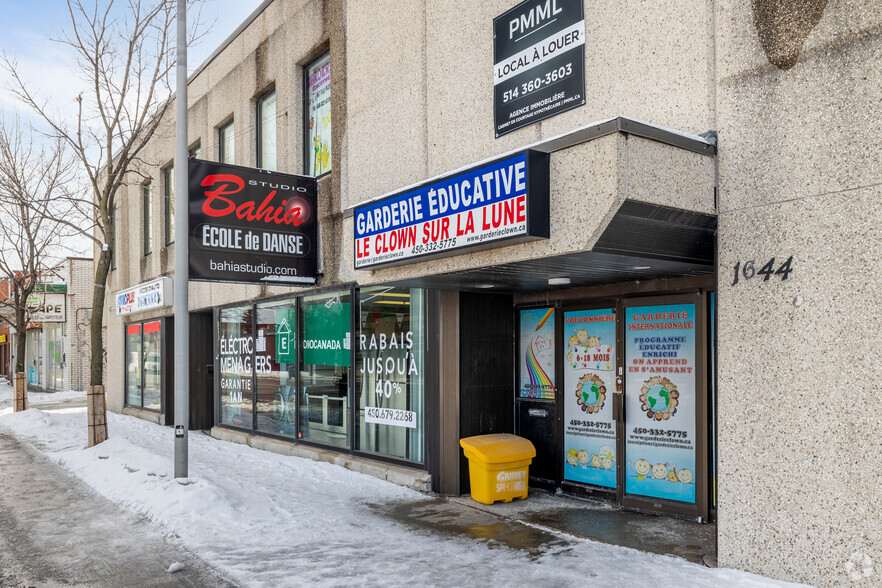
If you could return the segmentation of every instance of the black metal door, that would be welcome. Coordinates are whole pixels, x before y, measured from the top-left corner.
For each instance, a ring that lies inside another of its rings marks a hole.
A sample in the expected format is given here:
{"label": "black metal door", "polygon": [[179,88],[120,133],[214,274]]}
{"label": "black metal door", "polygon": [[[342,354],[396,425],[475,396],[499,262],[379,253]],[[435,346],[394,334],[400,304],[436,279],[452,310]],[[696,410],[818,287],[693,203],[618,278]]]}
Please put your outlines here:
{"label": "black metal door", "polygon": [[555,428],[557,420],[554,401],[530,400],[520,399],[516,403],[517,434],[531,441],[535,447],[537,454],[530,467],[529,472],[531,485],[554,488],[557,484],[557,448]]}

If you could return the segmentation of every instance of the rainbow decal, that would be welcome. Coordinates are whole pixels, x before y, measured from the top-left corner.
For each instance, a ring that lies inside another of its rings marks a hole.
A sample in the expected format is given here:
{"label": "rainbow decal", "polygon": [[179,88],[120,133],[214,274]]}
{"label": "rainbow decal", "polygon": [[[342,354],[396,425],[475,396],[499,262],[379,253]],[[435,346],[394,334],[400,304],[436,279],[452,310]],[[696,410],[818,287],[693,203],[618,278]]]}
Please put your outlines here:
{"label": "rainbow decal", "polygon": [[533,339],[532,343],[528,348],[525,358],[528,376],[530,381],[530,390],[534,392],[536,398],[553,398],[554,388],[554,384],[542,367],[534,352],[534,347],[539,337]]}

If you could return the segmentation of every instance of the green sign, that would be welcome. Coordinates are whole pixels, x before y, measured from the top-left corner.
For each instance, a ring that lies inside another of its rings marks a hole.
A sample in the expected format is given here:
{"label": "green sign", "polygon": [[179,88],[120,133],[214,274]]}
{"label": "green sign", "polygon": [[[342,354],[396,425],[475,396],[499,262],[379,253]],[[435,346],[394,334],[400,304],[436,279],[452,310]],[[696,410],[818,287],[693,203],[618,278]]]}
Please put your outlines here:
{"label": "green sign", "polygon": [[309,365],[350,366],[350,336],[351,332],[350,321],[350,303],[344,303],[330,299],[326,304],[304,305],[304,336],[302,345],[303,351],[303,363]]}
{"label": "green sign", "polygon": [[57,293],[66,293],[67,289],[66,284],[45,284],[39,283],[35,285],[34,292]]}
{"label": "green sign", "polygon": [[284,308],[275,311],[275,335],[276,353],[275,361],[278,363],[285,363],[287,364],[296,362],[296,334],[295,323],[296,312],[294,308]]}

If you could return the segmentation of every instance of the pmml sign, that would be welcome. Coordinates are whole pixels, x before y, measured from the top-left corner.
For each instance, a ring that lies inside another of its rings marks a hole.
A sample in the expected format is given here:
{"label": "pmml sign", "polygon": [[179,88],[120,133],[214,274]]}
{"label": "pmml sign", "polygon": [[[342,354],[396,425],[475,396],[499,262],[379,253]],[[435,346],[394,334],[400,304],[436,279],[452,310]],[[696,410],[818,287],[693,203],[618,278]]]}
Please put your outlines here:
{"label": "pmml sign", "polygon": [[582,0],[527,0],[494,19],[494,65],[493,72],[495,133],[497,137],[585,104],[585,24]]}

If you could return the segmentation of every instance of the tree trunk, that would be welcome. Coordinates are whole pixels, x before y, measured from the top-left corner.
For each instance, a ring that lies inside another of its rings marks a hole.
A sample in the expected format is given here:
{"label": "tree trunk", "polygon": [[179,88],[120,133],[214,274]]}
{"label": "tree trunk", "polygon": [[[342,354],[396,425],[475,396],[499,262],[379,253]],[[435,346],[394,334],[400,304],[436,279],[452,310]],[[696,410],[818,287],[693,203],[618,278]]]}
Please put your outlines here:
{"label": "tree trunk", "polygon": [[92,447],[104,441],[108,438],[107,430],[106,413],[105,394],[103,386],[89,386],[87,392],[88,432],[88,447]]}
{"label": "tree trunk", "polygon": [[92,317],[90,321],[91,347],[90,372],[90,386],[103,386],[104,341],[103,336],[103,311],[105,302],[107,277],[109,272],[111,252],[102,250],[95,271],[95,279],[93,290]]}
{"label": "tree trunk", "polygon": [[14,412],[24,411],[28,409],[27,394],[27,383],[24,373],[19,372],[14,375]]}
{"label": "tree trunk", "polygon": [[26,333],[27,329],[26,319],[24,309],[19,305],[15,310],[15,324],[16,334],[15,357],[15,362],[14,373],[25,372]]}
{"label": "tree trunk", "polygon": [[25,372],[25,362],[27,326],[24,308],[19,304],[15,311],[16,319],[16,339],[14,379],[14,411],[26,410],[28,405],[27,396],[27,380]]}
{"label": "tree trunk", "polygon": [[108,438],[106,412],[105,389],[103,382],[103,367],[105,342],[102,335],[103,325],[103,312],[105,301],[107,276],[109,272],[112,252],[108,249],[102,251],[97,264],[93,292],[92,317],[90,322],[91,342],[90,386],[87,391],[88,417],[88,443],[90,447],[102,442]]}

